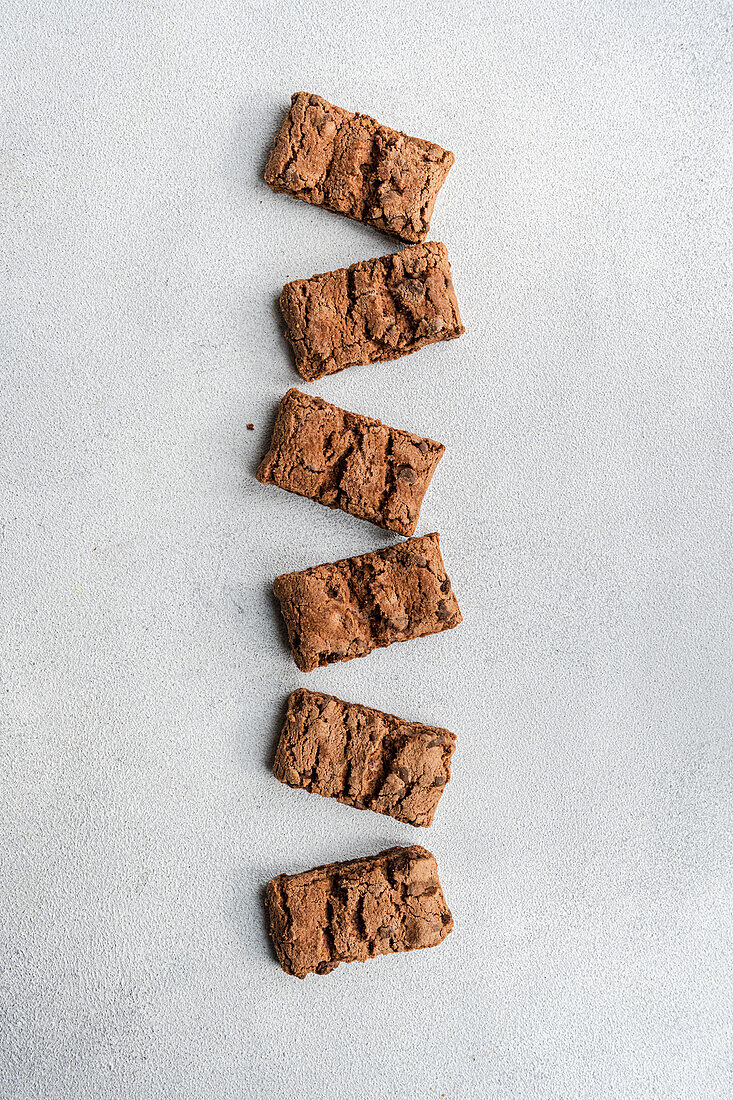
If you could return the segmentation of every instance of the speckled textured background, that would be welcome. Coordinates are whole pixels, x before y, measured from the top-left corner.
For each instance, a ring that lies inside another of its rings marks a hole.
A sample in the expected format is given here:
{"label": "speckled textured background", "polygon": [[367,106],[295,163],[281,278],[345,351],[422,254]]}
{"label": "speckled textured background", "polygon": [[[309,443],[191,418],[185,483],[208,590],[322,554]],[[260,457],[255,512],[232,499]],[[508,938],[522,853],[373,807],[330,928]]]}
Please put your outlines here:
{"label": "speckled textured background", "polygon": [[[232,1100],[243,1097],[323,1100],[717,1098],[731,1093],[731,793],[729,568],[731,298],[730,294],[731,18],[726,3],[432,3],[62,2],[11,0],[5,14],[1,180],[3,215],[2,621],[0,1094],[9,1100]],[[437,530],[466,622],[457,630],[303,677],[289,658],[269,586],[276,573],[386,545],[394,536],[254,481],[278,399],[296,379],[274,308],[282,282],[397,248],[379,233],[268,192],[260,175],[291,92],[302,88],[453,149],[457,161],[438,200],[431,235],[448,245],[467,335],[390,365],[355,368],[309,388],[328,400],[444,441],[448,449],[424,505],[419,532]],[[457,929],[441,947],[298,982],[279,971],[265,938],[261,889],[272,875],[417,840],[434,850]],[[454,778],[428,832],[282,787],[268,774],[284,701],[300,683],[457,731]]]}

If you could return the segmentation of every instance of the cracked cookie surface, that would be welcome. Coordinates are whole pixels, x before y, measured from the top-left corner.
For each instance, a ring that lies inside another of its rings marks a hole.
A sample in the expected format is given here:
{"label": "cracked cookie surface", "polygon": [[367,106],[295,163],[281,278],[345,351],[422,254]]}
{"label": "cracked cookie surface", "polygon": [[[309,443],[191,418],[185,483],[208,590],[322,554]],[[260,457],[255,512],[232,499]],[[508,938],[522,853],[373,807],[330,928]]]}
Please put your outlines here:
{"label": "cracked cookie surface", "polygon": [[360,809],[369,809],[415,826],[430,826],[441,795],[450,779],[450,763],[456,740],[455,735],[446,729],[408,722],[396,716],[307,689],[299,689],[291,694],[273,768],[274,775],[285,784],[340,801]]}
{"label": "cracked cookie surface", "polygon": [[255,474],[261,483],[275,485],[404,535],[412,535],[417,525],[422,501],[444,449],[443,444],[383,424],[378,420],[338,408],[318,397],[305,394],[294,388],[282,397],[269,449]]}
{"label": "cracked cookie surface", "polygon": [[292,655],[301,671],[311,671],[316,668],[366,655],[373,649],[451,629],[463,620],[441,557],[438,532],[405,541],[375,552],[278,576],[273,585],[287,628]]}
{"label": "cracked cookie surface", "polygon": [[270,933],[280,965],[288,973],[300,978],[312,973],[322,975],[331,972],[342,962],[362,961],[380,955],[436,946],[453,930],[453,921],[440,885],[435,857],[422,846],[389,849],[373,856],[342,863],[329,864],[295,875],[280,875],[267,885],[265,897]]}
{"label": "cracked cookie surface", "polygon": [[384,126],[369,116],[340,108],[313,94],[298,92],[292,96],[291,107],[276,137],[265,171],[265,180],[272,189],[351,218],[370,224],[406,241],[422,242],[427,235],[437,195],[454,161],[452,153],[429,141],[412,137]]}
{"label": "cracked cookie surface", "polygon": [[445,245],[440,242],[427,242],[396,253],[360,262],[345,268],[286,283],[280,297],[280,305],[285,324],[285,334],[293,349],[296,368],[304,379],[312,381],[358,364],[389,361],[411,353],[431,343],[457,338],[465,331],[460,316]]}

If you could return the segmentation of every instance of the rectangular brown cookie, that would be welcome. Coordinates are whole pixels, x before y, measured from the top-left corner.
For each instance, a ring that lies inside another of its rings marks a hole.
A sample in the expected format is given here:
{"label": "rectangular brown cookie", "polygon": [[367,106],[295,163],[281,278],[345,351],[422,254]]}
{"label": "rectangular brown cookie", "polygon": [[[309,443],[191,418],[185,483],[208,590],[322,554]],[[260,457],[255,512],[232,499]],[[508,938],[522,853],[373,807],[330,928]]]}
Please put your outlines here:
{"label": "rectangular brown cookie", "polygon": [[363,656],[376,648],[454,628],[463,620],[441,557],[438,533],[431,533],[364,555],[324,564],[276,577],[273,587],[286,623],[293,658],[300,669],[305,672],[336,662]]}
{"label": "rectangular brown cookie", "polygon": [[408,722],[391,714],[306,689],[298,689],[291,694],[273,768],[275,777],[292,787],[301,788],[361,809],[369,809],[415,826],[430,826],[442,792],[450,779],[450,765],[456,739],[454,734],[445,729]]}
{"label": "rectangular brown cookie", "polygon": [[329,864],[295,875],[281,875],[270,881],[266,889],[265,902],[271,935],[280,965],[288,973],[301,978],[311,973],[328,974],[342,962],[362,961],[379,955],[435,946],[453,930],[453,921],[440,885],[435,857],[422,846],[395,847],[373,856],[342,863]]}
{"label": "rectangular brown cookie", "polygon": [[374,226],[406,241],[419,242],[427,236],[436,197],[454,161],[453,154],[437,145],[385,127],[369,116],[353,113],[333,105],[318,96],[300,91],[292,96],[290,109],[275,140],[265,171],[265,182],[274,190]]}
{"label": "rectangular brown cookie", "polygon": [[378,420],[342,409],[292,388],[281,400],[269,449],[255,474],[261,483],[275,485],[404,535],[414,534],[423,498],[445,448],[439,442],[384,425]]}
{"label": "rectangular brown cookie", "polygon": [[433,241],[405,248],[401,252],[359,262],[346,269],[341,269],[286,283],[280,297],[280,305],[285,324],[285,336],[293,347],[296,368],[305,380],[312,381],[354,365],[393,360],[434,342],[458,338],[464,331],[453,285],[446,247],[443,243]]}

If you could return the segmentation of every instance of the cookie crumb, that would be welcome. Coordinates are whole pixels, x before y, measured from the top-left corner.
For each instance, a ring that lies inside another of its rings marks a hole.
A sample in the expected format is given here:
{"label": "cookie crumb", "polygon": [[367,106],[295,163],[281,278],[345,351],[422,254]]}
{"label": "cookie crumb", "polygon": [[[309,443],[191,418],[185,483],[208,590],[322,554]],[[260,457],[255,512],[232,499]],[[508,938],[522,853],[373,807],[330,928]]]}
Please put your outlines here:
{"label": "cookie crumb", "polygon": [[246,425],[247,429],[247,430],[252,431],[254,430],[254,425],[253,423],[249,423]]}

